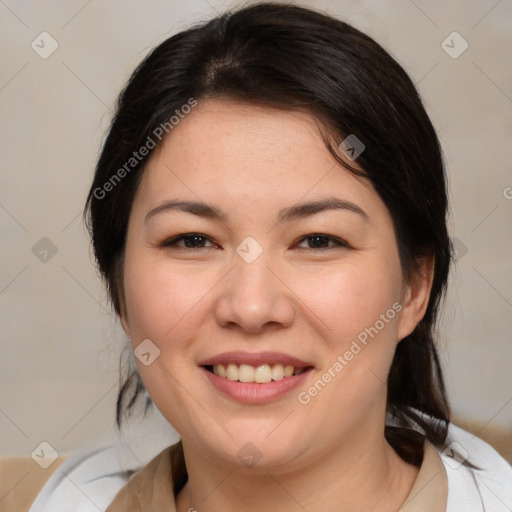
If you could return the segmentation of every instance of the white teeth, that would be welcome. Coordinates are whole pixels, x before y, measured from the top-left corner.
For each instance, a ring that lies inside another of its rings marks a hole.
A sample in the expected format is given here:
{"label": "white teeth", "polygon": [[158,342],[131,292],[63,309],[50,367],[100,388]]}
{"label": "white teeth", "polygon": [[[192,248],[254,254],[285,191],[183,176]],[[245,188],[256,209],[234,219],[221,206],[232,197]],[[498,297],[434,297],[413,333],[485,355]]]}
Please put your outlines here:
{"label": "white teeth", "polygon": [[257,367],[254,372],[254,378],[255,382],[260,383],[266,383],[271,382],[272,378],[272,373],[271,368],[269,364],[264,364]]}
{"label": "white teeth", "polygon": [[272,376],[272,380],[276,381],[281,379],[284,378],[284,368],[282,364],[276,364],[272,366],[272,372],[271,370]]}
{"label": "white teeth", "polygon": [[236,381],[239,377],[239,369],[237,365],[233,364],[228,364],[226,372],[226,377],[230,380]]}
{"label": "white teeth", "polygon": [[253,367],[249,365],[243,364],[239,365],[238,380],[241,382],[254,382],[254,376],[255,372]]}
{"label": "white teeth", "polygon": [[285,366],[280,363],[272,365],[268,364],[263,364],[256,367],[245,364],[240,365],[229,363],[228,365],[218,364],[213,366],[213,373],[218,376],[224,378],[234,381],[238,381],[246,383],[267,383],[300,374],[304,372],[306,368],[300,368],[296,370],[294,366],[290,365]]}
{"label": "white teeth", "polygon": [[217,375],[223,378],[226,378],[227,374],[226,375],[226,370],[222,364],[221,364],[214,366],[214,373],[215,371]]}

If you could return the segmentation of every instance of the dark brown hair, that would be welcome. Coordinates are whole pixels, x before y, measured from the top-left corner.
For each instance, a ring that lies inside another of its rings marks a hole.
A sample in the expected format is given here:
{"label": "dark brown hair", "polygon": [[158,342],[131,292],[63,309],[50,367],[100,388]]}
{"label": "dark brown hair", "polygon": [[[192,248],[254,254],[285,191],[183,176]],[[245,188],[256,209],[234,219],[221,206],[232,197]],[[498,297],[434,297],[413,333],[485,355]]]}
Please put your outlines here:
{"label": "dark brown hair", "polygon": [[[412,334],[398,344],[388,379],[388,410],[401,425],[418,425],[432,442],[439,445],[446,439],[449,411],[434,335],[437,313],[446,286],[452,250],[446,227],[447,201],[444,165],[438,139],[413,83],[400,65],[375,41],[346,23],[312,10],[292,5],[262,3],[221,15],[212,20],[172,36],[154,49],[135,70],[119,98],[116,112],[98,162],[87,202],[87,220],[99,269],[106,282],[114,308],[119,314],[122,302],[120,281],[128,220],[133,199],[148,156],[132,161],[134,151],[147,144],[149,138],[192,98],[198,101],[205,98],[220,97],[290,110],[306,110],[316,118],[325,129],[325,141],[334,156],[346,166],[351,166],[336,146],[349,135],[355,135],[366,147],[351,170],[368,178],[388,208],[393,219],[404,276],[411,278],[418,269],[418,263],[424,255],[434,255],[435,269],[429,304],[425,315]],[[124,413],[131,408],[144,387],[136,371],[132,369],[124,378],[118,399],[117,418],[119,424]],[[386,436],[395,445],[393,430],[388,428]]]}

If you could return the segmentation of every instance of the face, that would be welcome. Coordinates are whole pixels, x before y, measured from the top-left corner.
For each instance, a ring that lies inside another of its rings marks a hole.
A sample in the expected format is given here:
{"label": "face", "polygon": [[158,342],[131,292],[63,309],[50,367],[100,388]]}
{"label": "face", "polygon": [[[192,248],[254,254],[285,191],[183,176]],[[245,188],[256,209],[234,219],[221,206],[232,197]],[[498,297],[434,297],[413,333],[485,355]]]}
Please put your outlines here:
{"label": "face", "polygon": [[403,279],[391,216],[370,183],[344,169],[329,153],[315,120],[304,113],[288,112],[218,100],[201,101],[152,155],[146,167],[130,215],[124,267],[124,308],[121,321],[135,348],[145,339],[143,362],[136,360],[144,383],[156,406],[182,437],[185,446],[211,459],[242,467],[254,456],[260,466],[282,467],[306,463],[383,432],[386,403],[386,379],[398,340],[410,333],[424,311],[425,301]]}

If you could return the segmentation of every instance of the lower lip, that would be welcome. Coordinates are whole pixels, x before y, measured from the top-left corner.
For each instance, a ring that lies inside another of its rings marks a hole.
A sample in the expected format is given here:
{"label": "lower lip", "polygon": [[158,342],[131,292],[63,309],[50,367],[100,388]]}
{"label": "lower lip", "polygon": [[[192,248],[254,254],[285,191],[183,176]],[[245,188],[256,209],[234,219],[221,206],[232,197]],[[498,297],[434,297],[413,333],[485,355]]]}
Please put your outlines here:
{"label": "lower lip", "polygon": [[311,367],[300,374],[267,383],[244,383],[237,381],[233,381],[226,378],[220,377],[203,367],[201,368],[210,382],[215,388],[231,398],[245,404],[262,404],[271,402],[283,396],[304,382],[312,369]]}

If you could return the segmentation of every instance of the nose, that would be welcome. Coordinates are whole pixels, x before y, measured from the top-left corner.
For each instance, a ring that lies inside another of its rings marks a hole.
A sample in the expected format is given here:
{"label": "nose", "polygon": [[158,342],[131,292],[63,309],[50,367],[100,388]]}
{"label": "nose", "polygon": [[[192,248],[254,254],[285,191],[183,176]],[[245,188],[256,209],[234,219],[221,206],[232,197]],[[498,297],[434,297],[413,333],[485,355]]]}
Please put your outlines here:
{"label": "nose", "polygon": [[237,328],[249,333],[254,334],[290,326],[293,322],[295,314],[291,292],[275,270],[271,269],[262,254],[255,262],[248,263],[235,254],[234,261],[234,267],[222,281],[220,294],[215,306],[215,315],[217,323],[224,328]]}

